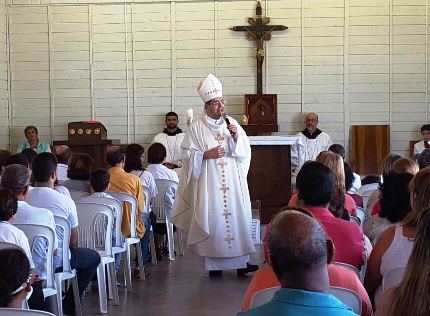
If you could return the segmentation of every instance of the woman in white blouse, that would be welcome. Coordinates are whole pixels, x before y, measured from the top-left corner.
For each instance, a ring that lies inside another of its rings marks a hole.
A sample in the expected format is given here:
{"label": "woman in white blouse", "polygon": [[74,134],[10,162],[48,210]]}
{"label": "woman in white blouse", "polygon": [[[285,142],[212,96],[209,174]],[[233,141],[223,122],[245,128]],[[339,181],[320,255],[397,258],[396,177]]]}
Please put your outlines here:
{"label": "woman in white blouse", "polygon": [[418,228],[419,221],[423,214],[429,211],[430,199],[430,168],[424,168],[414,176],[411,182],[411,207],[412,209],[401,223],[395,225],[385,230],[374,247],[368,261],[367,271],[365,283],[366,288],[370,295],[375,292],[375,305],[378,309],[378,304],[382,294],[382,282],[387,273],[394,269],[406,266],[413,248],[414,241]]}

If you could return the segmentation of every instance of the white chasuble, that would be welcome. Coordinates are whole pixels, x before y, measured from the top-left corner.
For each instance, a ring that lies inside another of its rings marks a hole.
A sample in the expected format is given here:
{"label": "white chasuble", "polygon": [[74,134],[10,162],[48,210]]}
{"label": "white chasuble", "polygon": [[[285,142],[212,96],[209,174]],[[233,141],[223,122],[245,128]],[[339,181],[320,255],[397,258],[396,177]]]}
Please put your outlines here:
{"label": "white chasuble", "polygon": [[331,138],[328,134],[324,132],[320,132],[317,137],[313,138],[309,138],[301,132],[297,134],[298,138],[297,143],[291,147],[292,165],[300,168],[306,161],[311,160],[315,160],[319,153],[323,151],[327,151],[332,144]]}
{"label": "white chasuble", "polygon": [[163,144],[166,149],[166,161],[177,165],[178,167],[182,167],[181,156],[181,144],[184,138],[185,133],[179,133],[173,136],[168,135],[164,133],[158,133],[154,138],[151,143],[159,143]]}
{"label": "white chasuble", "polygon": [[[251,235],[251,210],[250,199],[247,182],[247,173],[250,165],[251,151],[249,141],[244,131],[234,119],[229,117],[230,122],[238,128],[238,142],[234,142],[226,126],[224,119],[214,120],[204,115],[198,119],[189,127],[182,144],[182,156],[183,170],[176,195],[171,221],[180,229],[188,233],[187,248],[194,253],[205,258],[206,268],[210,270],[221,269],[234,269],[246,267],[249,254],[255,251]],[[227,151],[223,158],[202,160],[204,152],[217,146],[222,146]]]}

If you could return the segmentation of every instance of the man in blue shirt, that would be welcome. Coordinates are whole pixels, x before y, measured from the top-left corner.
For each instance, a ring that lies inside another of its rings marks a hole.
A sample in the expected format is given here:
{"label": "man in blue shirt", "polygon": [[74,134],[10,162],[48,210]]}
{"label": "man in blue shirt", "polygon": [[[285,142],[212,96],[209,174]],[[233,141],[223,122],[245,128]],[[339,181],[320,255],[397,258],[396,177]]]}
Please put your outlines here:
{"label": "man in blue shirt", "polygon": [[289,210],[279,214],[272,220],[268,240],[268,244],[272,268],[281,284],[281,289],[275,292],[274,296],[268,303],[261,305],[246,312],[239,313],[236,315],[247,316],[285,315],[292,316],[310,315],[317,316],[349,316],[356,315],[350,308],[328,293],[330,289],[327,266],[328,258],[333,250],[333,244],[327,240],[324,229],[316,219],[299,212]]}

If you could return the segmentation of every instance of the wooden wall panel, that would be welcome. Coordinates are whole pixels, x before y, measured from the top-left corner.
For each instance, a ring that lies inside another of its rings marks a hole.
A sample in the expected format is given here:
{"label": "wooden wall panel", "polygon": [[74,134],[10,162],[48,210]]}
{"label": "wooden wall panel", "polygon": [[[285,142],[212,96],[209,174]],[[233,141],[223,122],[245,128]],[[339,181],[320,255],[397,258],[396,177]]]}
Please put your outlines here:
{"label": "wooden wall panel", "polygon": [[0,148],[8,148],[10,140],[9,138],[10,134],[9,132],[10,120],[9,110],[10,112],[8,81],[8,66],[7,43],[7,15],[6,11],[5,0],[1,0],[0,3],[0,121],[2,122],[0,125]]}
{"label": "wooden wall panel", "polygon": [[[202,104],[196,92],[197,83],[211,71],[223,80],[228,112],[239,120],[243,113],[242,94],[255,92],[255,57],[254,43],[247,41],[244,33],[229,31],[230,26],[246,24],[247,17],[254,15],[255,1],[247,0],[223,1],[146,1],[38,0],[9,0],[8,4],[9,30],[6,34],[6,7],[0,3],[0,48],[6,52],[6,35],[10,41],[10,90],[8,90],[7,55],[0,59],[0,118],[5,118],[0,125],[0,145],[14,147],[23,140],[22,130],[25,125],[34,123],[39,126],[41,137],[47,141],[64,138],[67,121],[95,118],[102,120],[109,130],[109,137],[148,145],[154,135],[163,129],[165,112],[172,110],[179,112],[181,128],[185,128],[185,110],[192,106],[196,116],[202,112]],[[428,121],[428,3],[424,0],[403,1],[381,0],[269,0],[262,2],[263,8],[272,19],[272,23],[288,25],[288,31],[275,33],[266,47],[266,63],[264,69],[264,92],[278,94],[280,134],[293,134],[303,128],[303,113],[313,111],[320,113],[320,127],[331,135],[334,141],[348,146],[350,142],[350,126],[391,124],[391,150],[408,155],[409,140],[419,140],[419,126]],[[11,124],[9,142],[9,119]],[[10,92],[11,102],[7,101]]]}

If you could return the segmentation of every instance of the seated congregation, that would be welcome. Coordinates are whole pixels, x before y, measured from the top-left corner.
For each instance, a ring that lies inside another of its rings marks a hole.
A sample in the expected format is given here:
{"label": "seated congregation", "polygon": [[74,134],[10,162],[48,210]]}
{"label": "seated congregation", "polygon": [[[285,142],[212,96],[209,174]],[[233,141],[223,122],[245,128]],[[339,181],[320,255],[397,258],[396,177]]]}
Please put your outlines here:
{"label": "seated congregation", "polygon": [[[347,163],[339,163],[342,153],[334,154],[321,152],[314,161],[305,162],[297,175],[295,191],[289,203],[268,225],[263,243],[266,264],[255,273],[243,298],[241,315],[429,315],[430,311],[425,292],[430,281],[425,268],[429,263],[428,250],[429,246],[430,172],[428,161],[430,150],[426,149],[416,157],[418,162],[391,153],[382,160],[382,175],[369,175],[363,178],[359,187],[353,187],[354,175]],[[357,203],[349,202],[352,195]],[[333,151],[338,152],[337,144]],[[351,213],[350,204],[354,206]]]}
{"label": "seated congregation", "polygon": [[[5,252],[2,263],[18,262],[19,266],[14,264],[2,270],[0,307],[16,307],[27,306],[31,309],[53,312],[58,315],[82,315],[80,300],[84,297],[91,281],[98,281],[101,313],[107,313],[107,289],[110,296],[118,296],[117,286],[123,285],[116,281],[116,275],[123,264],[125,287],[131,292],[132,275],[144,279],[149,275],[148,264],[167,257],[174,259],[174,253],[170,254],[167,245],[165,218],[157,218],[151,210],[151,202],[158,194],[157,181],[171,181],[174,185],[168,185],[160,196],[164,206],[164,217],[170,216],[178,177],[176,172],[161,165],[166,157],[166,149],[162,144],[156,143],[149,148],[148,157],[150,164],[146,170],[143,166],[144,148],[136,143],[125,147],[111,146],[106,154],[107,169],[93,169],[93,157],[84,153],[74,153],[66,146],[60,146],[49,152],[36,153],[33,149],[24,148],[20,153],[12,154],[5,151],[1,154],[0,205],[0,249]],[[61,294],[63,280],[68,283],[66,295]],[[153,247],[150,252],[150,234]],[[131,269],[135,258],[134,274]],[[157,233],[153,237],[152,226]],[[114,299],[114,304],[118,304],[118,298]],[[20,269],[20,275],[13,270]]]}
{"label": "seated congregation", "polygon": [[[162,260],[174,260],[176,253],[172,245],[175,228],[170,220],[180,174],[176,164],[165,164],[168,153],[164,144],[152,143],[147,152],[147,168],[144,148],[137,144],[109,147],[106,154],[107,169],[93,169],[94,160],[89,154],[72,152],[67,146],[58,146],[49,151],[30,144],[32,137],[29,132],[29,146],[20,146],[20,153],[0,152],[1,175],[0,186],[0,308],[27,308],[52,312],[58,315],[82,315],[81,301],[92,282],[97,285],[101,313],[108,313],[108,298],[112,298],[115,305],[119,304],[118,287],[124,286],[131,293],[133,277],[143,279],[150,276],[151,266]],[[426,296],[430,277],[424,267],[430,265],[430,166],[430,149],[425,149],[413,160],[390,154],[381,161],[382,174],[359,177],[345,161],[345,150],[341,145],[332,144],[327,151],[320,152],[313,161],[304,162],[297,175],[295,189],[289,202],[267,225],[263,243],[265,264],[252,276],[242,302],[242,315],[430,315]],[[123,270],[124,284],[116,280]],[[67,292],[61,293],[65,282]]]}

